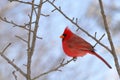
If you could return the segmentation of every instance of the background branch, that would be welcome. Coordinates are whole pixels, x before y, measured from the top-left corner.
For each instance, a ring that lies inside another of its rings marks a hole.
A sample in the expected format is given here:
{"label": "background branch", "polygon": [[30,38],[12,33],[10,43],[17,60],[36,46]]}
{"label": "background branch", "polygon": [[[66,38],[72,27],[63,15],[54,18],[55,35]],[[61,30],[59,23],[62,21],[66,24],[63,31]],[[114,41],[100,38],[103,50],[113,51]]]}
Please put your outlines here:
{"label": "background branch", "polygon": [[1,56],[2,57],[11,65],[17,70],[15,71],[19,71],[25,78],[26,76],[26,75],[17,65],[12,62],[14,61],[12,61],[7,57],[4,55],[4,53],[11,44],[10,42],[3,50],[0,54]]}
{"label": "background branch", "polygon": [[116,68],[119,75],[120,78],[120,69],[118,60],[115,50],[114,46],[111,35],[109,29],[107,22],[106,16],[104,12],[103,3],[102,5],[102,0],[99,0],[100,7],[103,20],[106,32],[107,32],[108,39],[110,44],[110,46],[112,50],[112,52],[111,52],[114,58]]}
{"label": "background branch", "polygon": [[[31,49],[31,45],[32,47],[31,42],[31,28],[33,16],[34,6],[34,0],[32,0],[31,9],[31,15],[29,17],[30,19],[29,24],[29,28],[28,32],[29,30],[28,35],[28,39],[27,43],[28,41],[27,45],[28,49],[27,50],[27,80],[31,80],[31,64],[32,60],[31,62],[32,57],[31,52],[32,52]],[[34,34],[34,31],[33,32]]]}

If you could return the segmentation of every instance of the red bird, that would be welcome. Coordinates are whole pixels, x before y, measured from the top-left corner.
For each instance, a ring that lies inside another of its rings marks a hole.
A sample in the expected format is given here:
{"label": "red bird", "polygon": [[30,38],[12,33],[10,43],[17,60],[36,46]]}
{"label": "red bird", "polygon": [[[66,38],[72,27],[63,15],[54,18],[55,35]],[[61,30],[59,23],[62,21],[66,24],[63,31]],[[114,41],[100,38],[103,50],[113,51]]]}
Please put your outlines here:
{"label": "red bird", "polygon": [[78,36],[72,32],[71,31],[68,27],[66,27],[63,34],[59,37],[62,38],[62,43],[63,49],[66,54],[67,55],[74,58],[81,56],[81,57],[87,54],[88,53],[94,55],[104,62],[110,69],[112,68],[102,57],[95,52],[93,46],[82,38]]}

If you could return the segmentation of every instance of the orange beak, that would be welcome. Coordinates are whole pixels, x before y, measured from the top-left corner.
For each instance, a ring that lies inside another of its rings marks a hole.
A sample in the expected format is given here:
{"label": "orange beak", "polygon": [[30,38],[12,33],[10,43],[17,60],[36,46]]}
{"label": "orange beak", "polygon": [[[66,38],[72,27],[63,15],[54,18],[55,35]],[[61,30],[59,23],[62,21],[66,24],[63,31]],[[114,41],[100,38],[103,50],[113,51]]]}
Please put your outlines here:
{"label": "orange beak", "polygon": [[59,37],[63,39],[65,37],[62,35]]}

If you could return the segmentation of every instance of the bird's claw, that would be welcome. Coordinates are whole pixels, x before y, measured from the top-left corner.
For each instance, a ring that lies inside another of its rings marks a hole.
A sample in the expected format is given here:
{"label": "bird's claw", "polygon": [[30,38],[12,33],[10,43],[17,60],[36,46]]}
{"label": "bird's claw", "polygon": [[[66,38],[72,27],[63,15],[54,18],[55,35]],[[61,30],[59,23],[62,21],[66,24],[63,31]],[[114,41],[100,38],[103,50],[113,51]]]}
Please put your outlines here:
{"label": "bird's claw", "polygon": [[77,59],[77,57],[73,57],[73,61],[76,61]]}

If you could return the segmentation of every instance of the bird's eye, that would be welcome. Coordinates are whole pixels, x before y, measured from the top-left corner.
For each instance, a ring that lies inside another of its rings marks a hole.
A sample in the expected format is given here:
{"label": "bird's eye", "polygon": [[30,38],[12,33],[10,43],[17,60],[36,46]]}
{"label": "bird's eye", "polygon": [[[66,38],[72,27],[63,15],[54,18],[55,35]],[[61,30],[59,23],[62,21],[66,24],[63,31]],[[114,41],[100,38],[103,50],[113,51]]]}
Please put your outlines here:
{"label": "bird's eye", "polygon": [[64,37],[68,35],[64,34],[63,34]]}

